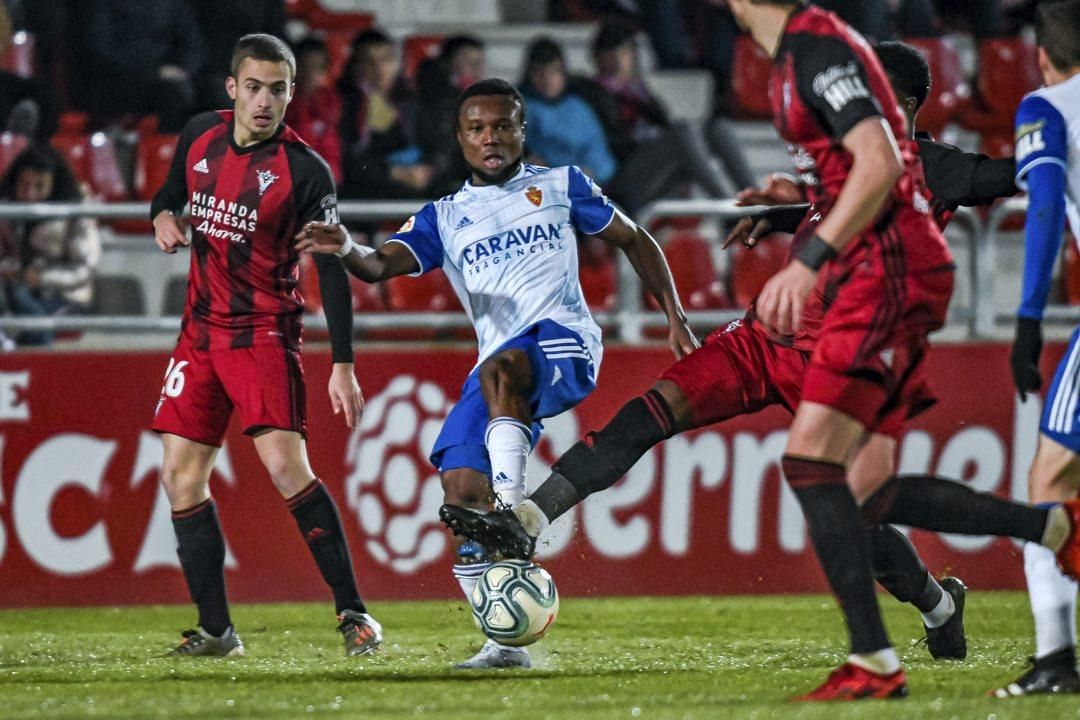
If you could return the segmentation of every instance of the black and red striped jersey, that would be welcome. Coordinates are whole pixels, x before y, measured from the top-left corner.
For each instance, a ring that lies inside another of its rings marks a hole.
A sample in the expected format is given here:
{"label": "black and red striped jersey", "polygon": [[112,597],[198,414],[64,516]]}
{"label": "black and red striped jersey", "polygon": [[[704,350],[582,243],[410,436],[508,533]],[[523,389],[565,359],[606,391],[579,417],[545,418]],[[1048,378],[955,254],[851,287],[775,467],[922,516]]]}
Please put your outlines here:
{"label": "black and red striped jersey", "polygon": [[[151,203],[151,218],[166,209],[178,214],[186,203],[190,207],[191,255],[188,289],[181,336],[199,349],[243,348],[258,345],[281,345],[297,350],[301,340],[303,299],[298,291],[299,259],[293,238],[306,221],[338,222],[335,184],[327,164],[284,123],[270,139],[242,148],[234,140],[232,111],[200,113],[189,121],[180,136],[168,178]],[[314,255],[336,362],[352,362],[351,300],[347,276],[341,262],[334,256]]]}
{"label": "black and red striped jersey", "polygon": [[[905,169],[871,228],[901,213],[930,214],[917,144],[907,138],[906,121],[878,58],[864,38],[832,13],[810,5],[796,9],[790,16],[774,60],[769,89],[775,127],[788,146],[796,168],[807,189],[808,199],[824,214],[828,214],[848,177],[854,159],[841,143],[844,136],[864,119],[883,117],[900,147]],[[912,237],[904,237],[905,271],[910,272],[949,265],[952,257],[938,229],[927,222],[927,232],[909,233]],[[865,234],[852,240],[841,254],[840,262],[857,262],[864,251]],[[918,223],[904,222],[911,229]]]}

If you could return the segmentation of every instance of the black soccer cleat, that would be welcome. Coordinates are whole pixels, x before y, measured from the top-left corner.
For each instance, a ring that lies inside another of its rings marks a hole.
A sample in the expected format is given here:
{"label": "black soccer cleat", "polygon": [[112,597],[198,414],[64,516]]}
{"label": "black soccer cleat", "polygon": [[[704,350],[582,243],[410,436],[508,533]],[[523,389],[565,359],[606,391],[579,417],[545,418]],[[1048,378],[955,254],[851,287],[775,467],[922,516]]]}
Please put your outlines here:
{"label": "black soccer cleat", "polygon": [[383,634],[381,625],[369,614],[346,609],[338,617],[339,622],[338,629],[344,638],[345,655],[350,657],[374,654],[378,651],[383,642]]}
{"label": "black soccer cleat", "polygon": [[1006,698],[1037,694],[1053,694],[1080,693],[1080,676],[1075,665],[1075,648],[1068,647],[1040,659],[1029,658],[1031,668],[1015,681],[990,693],[999,698]]}
{"label": "black soccer cleat", "polygon": [[439,512],[441,521],[455,534],[475,541],[487,548],[490,553],[497,553],[508,559],[530,560],[534,554],[536,539],[529,535],[519,519],[513,511],[506,509],[487,512],[443,504]]}
{"label": "black soccer cleat", "polygon": [[184,631],[182,635],[182,641],[166,655],[173,657],[229,657],[244,656],[245,650],[242,641],[231,626],[219,637],[211,635],[201,628]]}
{"label": "black soccer cleat", "polygon": [[944,577],[939,582],[942,590],[952,596],[955,610],[952,616],[943,624],[935,628],[929,628],[924,625],[928,650],[935,660],[964,660],[967,654],[967,641],[964,626],[964,611],[967,587],[956,577]]}

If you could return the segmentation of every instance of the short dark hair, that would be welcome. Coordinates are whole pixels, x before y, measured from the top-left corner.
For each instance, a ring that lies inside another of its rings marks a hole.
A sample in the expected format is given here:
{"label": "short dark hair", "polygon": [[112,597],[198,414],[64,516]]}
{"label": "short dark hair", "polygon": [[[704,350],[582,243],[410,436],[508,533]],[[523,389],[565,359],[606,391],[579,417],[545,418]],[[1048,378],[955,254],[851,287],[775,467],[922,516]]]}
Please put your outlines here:
{"label": "short dark hair", "polygon": [[608,18],[603,20],[592,42],[591,50],[594,55],[614,49],[633,41],[638,31],[636,27],[624,20],[616,18]]}
{"label": "short dark hair", "polygon": [[439,56],[442,59],[448,61],[461,50],[470,48],[482,50],[486,47],[481,40],[474,36],[463,34],[451,36],[445,39],[440,49]]}
{"label": "short dark hair", "polygon": [[922,106],[929,94],[932,81],[930,66],[920,51],[911,45],[897,41],[879,42],[874,48],[890,80],[895,92],[906,97],[914,98],[918,107]]}
{"label": "short dark hair", "polygon": [[526,68],[527,70],[538,65],[547,65],[557,61],[561,63],[565,66],[565,58],[561,46],[550,37],[545,36],[537,39],[529,46],[526,55]]}
{"label": "short dark hair", "polygon": [[290,74],[290,79],[294,79],[296,74],[296,63],[294,54],[287,44],[279,38],[273,35],[262,33],[253,33],[241,37],[235,45],[232,56],[230,70],[233,78],[238,79],[238,71],[244,60],[250,58],[258,61],[281,62],[287,63]]}
{"label": "short dark hair", "polygon": [[0,199],[13,200],[18,176],[27,169],[50,174],[53,178],[52,194],[46,200],[53,201],[77,201],[82,199],[82,192],[68,164],[57,152],[47,145],[30,145],[16,157],[0,182]]}
{"label": "short dark hair", "polygon": [[308,35],[295,44],[294,51],[295,56],[299,56],[309,52],[320,52],[325,53],[329,51],[325,41],[314,35]]}
{"label": "short dark hair", "polygon": [[521,123],[525,124],[526,103],[520,91],[512,84],[502,79],[496,78],[489,78],[474,83],[460,93],[455,106],[454,127],[458,127],[461,108],[468,99],[478,96],[504,96],[509,97],[517,102],[521,108]]}
{"label": "short dark hair", "polygon": [[1080,0],[1061,0],[1054,2],[1042,2],[1036,7],[1035,18],[1035,32],[1037,45],[1044,49],[1050,61],[1058,70],[1063,71],[1080,65]]}
{"label": "short dark hair", "polygon": [[370,29],[359,32],[351,41],[350,48],[352,55],[355,56],[362,50],[371,45],[392,44],[391,38],[383,31],[376,29]]}

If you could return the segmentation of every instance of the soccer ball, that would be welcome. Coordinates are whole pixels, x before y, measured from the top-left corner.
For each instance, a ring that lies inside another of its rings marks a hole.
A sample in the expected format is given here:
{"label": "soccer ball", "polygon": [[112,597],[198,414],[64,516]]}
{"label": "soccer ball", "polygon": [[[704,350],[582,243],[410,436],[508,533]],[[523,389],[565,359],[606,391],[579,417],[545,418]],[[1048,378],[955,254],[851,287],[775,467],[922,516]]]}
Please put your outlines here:
{"label": "soccer ball", "polygon": [[548,572],[533,563],[522,560],[505,560],[492,564],[479,578],[470,598],[474,621],[486,636],[504,645],[523,646],[531,644],[543,637],[555,621],[559,607],[559,600],[554,581]]}

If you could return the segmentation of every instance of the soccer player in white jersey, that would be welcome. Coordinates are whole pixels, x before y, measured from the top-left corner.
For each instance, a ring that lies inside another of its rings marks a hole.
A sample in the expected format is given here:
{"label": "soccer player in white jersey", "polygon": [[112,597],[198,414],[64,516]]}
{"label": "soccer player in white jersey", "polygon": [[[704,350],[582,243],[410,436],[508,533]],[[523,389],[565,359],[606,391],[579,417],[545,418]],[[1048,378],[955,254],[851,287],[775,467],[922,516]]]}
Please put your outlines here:
{"label": "soccer player in white jersey", "polygon": [[[1018,312],[1017,332],[1011,355],[1012,373],[1022,400],[1042,386],[1038,365],[1042,344],[1041,323],[1056,260],[1060,252],[1066,218],[1076,238],[1080,236],[1080,0],[1039,4],[1035,15],[1039,65],[1046,86],[1025,96],[1016,115],[1016,174],[1018,186],[1028,191],[1029,205],[1025,227],[1025,253],[1022,297]],[[1061,574],[1052,551],[1030,542],[1024,545],[1025,570],[1036,630],[1036,651],[1031,668],[1018,679],[995,692],[1001,697],[1039,693],[1080,692],[1080,678],[1076,666],[1076,582]],[[1042,414],[1037,452],[1029,472],[1029,500],[1034,503],[1056,504],[1076,497],[1080,482],[1080,327],[1073,334],[1066,353],[1055,373]]]}
{"label": "soccer player in white jersey", "polygon": [[[584,301],[578,276],[577,233],[597,237],[622,250],[669,318],[669,345],[679,359],[699,346],[688,327],[665,258],[651,236],[612,205],[595,184],[576,166],[549,168],[524,164],[525,103],[517,89],[505,81],[489,78],[464,90],[457,103],[457,138],[472,175],[457,193],[426,205],[378,250],[354,246],[341,226],[311,223],[298,234],[298,250],[341,255],[351,273],[370,283],[405,274],[418,275],[442,267],[477,331],[480,357],[434,445],[430,460],[440,470],[446,503],[489,510],[494,500],[509,507],[524,500],[526,460],[539,437],[542,419],[558,415],[581,402],[595,386],[602,353],[601,334]],[[467,598],[490,561],[486,548],[460,538],[454,572]],[[489,640],[475,656],[457,668],[529,667],[526,649],[506,647]]]}

